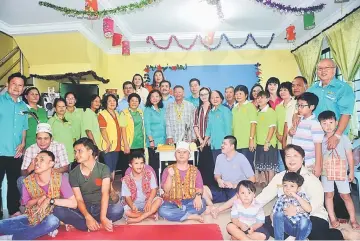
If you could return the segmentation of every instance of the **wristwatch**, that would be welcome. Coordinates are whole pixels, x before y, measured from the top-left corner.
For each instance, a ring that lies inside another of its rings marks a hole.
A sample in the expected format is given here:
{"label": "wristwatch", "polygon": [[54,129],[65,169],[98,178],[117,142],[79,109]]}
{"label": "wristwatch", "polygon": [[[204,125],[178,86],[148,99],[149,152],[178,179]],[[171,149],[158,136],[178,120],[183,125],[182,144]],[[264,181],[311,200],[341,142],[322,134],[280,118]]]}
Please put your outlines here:
{"label": "wristwatch", "polygon": [[249,139],[252,140],[255,138],[250,136]]}
{"label": "wristwatch", "polygon": [[55,205],[55,199],[51,198],[50,200],[50,204],[51,206]]}

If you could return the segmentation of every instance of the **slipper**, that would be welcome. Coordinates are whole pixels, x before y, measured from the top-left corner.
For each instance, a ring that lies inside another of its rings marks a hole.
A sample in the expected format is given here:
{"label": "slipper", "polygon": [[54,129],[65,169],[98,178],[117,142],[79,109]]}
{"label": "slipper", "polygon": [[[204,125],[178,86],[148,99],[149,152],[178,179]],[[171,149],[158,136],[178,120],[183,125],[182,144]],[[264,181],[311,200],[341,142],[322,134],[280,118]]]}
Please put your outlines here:
{"label": "slipper", "polygon": [[360,226],[356,221],[354,222],[349,222],[349,223],[351,226],[353,230],[360,230]]}
{"label": "slipper", "polygon": [[339,227],[340,225],[340,223],[337,218],[335,221],[331,221],[330,219],[330,222],[331,228],[335,229]]}

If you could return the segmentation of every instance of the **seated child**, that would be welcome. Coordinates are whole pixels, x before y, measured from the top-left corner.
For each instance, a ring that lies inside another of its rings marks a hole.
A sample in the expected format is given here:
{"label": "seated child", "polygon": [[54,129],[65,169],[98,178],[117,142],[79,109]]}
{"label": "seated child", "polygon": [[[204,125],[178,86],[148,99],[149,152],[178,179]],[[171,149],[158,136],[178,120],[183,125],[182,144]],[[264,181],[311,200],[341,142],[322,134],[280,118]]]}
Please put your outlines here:
{"label": "seated child", "polygon": [[[305,240],[311,232],[312,226],[309,215],[312,209],[308,199],[304,193],[300,192],[300,189],[304,182],[304,178],[300,174],[293,172],[286,172],[283,178],[283,188],[284,194],[278,198],[273,208],[273,217],[274,235],[275,240],[284,240],[284,233],[285,233],[294,237],[298,240]],[[293,205],[297,207],[297,215],[289,217],[285,215],[284,208],[288,207],[289,205]]]}
{"label": "seated child", "polygon": [[232,240],[266,240],[270,237],[267,231],[263,226],[265,221],[265,217],[263,209],[261,204],[255,201],[254,197],[255,197],[256,188],[253,182],[248,180],[244,180],[239,182],[236,189],[237,193],[236,196],[237,198],[234,202],[231,212],[231,222],[227,226],[227,230],[230,235]]}
{"label": "seated child", "polygon": [[[340,169],[338,173],[342,177],[337,177],[329,178],[326,169],[321,177],[321,181],[325,192],[325,205],[329,215],[330,223],[333,228],[338,228],[340,224],[336,216],[334,209],[334,182],[336,185],[339,193],[344,202],[350,217],[350,224],[353,229],[360,229],[360,226],[357,221],[354,204],[350,194],[351,192],[349,182],[354,181],[354,162],[352,150],[352,145],[349,139],[346,135],[340,135],[336,134],[337,124],[335,112],[329,111],[325,111],[319,114],[318,118],[325,133],[325,137],[323,142],[322,149],[324,157],[324,162],[334,154],[337,154],[343,162],[343,172],[341,175]],[[338,138],[339,142],[335,150],[328,150],[327,145],[327,141],[331,136],[335,136]],[[349,170],[349,175],[347,176],[346,170]],[[336,169],[333,165],[334,170]]]}
{"label": "seated child", "polygon": [[127,173],[122,180],[122,185],[121,196],[125,198],[126,205],[124,207],[125,214],[124,216],[128,223],[137,223],[151,216],[157,219],[157,212],[162,203],[162,199],[157,196],[157,183],[155,175],[153,170],[145,169],[145,159],[142,153],[138,152],[134,152],[130,157],[130,163],[131,171],[128,175]]}

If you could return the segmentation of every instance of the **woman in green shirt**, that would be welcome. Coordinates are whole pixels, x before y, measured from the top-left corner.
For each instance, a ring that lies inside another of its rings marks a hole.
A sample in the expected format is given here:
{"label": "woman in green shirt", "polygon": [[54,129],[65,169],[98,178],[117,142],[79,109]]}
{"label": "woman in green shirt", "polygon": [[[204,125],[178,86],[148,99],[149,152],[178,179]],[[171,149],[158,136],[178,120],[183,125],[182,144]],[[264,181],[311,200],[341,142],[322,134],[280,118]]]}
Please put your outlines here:
{"label": "woman in green shirt", "polygon": [[86,130],[82,130],[82,123],[84,111],[80,108],[76,108],[75,104],[77,100],[75,94],[72,92],[67,92],[64,97],[66,101],[66,110],[65,117],[71,124],[73,133],[73,137],[77,140],[84,136],[86,136],[85,131]]}
{"label": "woman in green shirt", "polygon": [[27,105],[29,109],[29,111],[33,113],[33,115],[28,114],[28,126],[29,128],[26,133],[26,142],[25,149],[27,149],[31,145],[36,143],[36,132],[37,124],[40,123],[46,123],[48,119],[47,117],[47,113],[43,107],[39,106],[40,98],[40,94],[39,90],[35,87],[30,87],[25,90],[25,91],[23,95],[23,100]]}
{"label": "woman in green shirt", "polygon": [[98,116],[97,113],[100,108],[101,104],[101,99],[99,95],[93,95],[90,97],[91,105],[90,103],[90,108],[87,108],[83,116],[83,129],[85,130],[86,136],[90,139],[98,146],[100,145],[100,138],[101,134],[98,120]]}
{"label": "woman in green shirt", "polygon": [[71,123],[65,118],[66,106],[66,100],[62,98],[57,98],[54,102],[55,113],[54,116],[49,119],[48,122],[51,126],[53,135],[53,140],[58,142],[64,144],[66,149],[69,161],[71,164],[74,160],[74,153],[73,144],[75,141],[75,139],[73,135]]}

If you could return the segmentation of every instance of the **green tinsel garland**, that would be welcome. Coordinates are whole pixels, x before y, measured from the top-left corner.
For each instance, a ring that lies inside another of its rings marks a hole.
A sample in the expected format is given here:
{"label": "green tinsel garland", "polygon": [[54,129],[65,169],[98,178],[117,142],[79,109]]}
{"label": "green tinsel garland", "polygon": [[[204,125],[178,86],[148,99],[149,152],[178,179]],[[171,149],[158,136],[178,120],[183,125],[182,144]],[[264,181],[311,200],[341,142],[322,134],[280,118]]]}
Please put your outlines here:
{"label": "green tinsel garland", "polygon": [[160,0],[140,0],[139,2],[126,5],[122,5],[115,8],[111,9],[102,10],[93,12],[94,11],[89,11],[73,9],[52,4],[48,2],[43,1],[39,1],[39,5],[42,6],[46,7],[51,8],[54,10],[61,12],[66,15],[72,16],[83,17],[87,16],[92,17],[104,17],[110,15],[114,15],[120,13],[128,13],[135,10],[139,10],[159,1]]}

